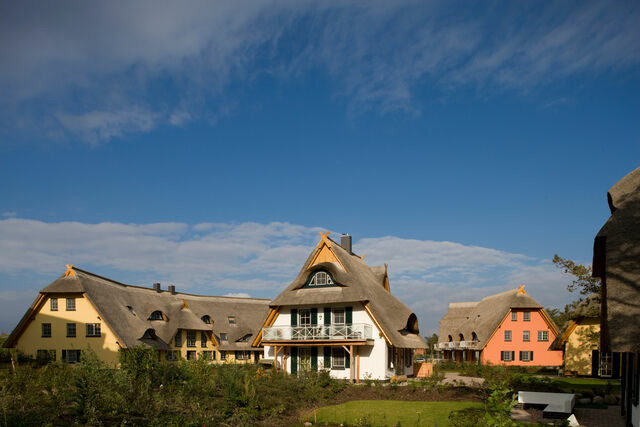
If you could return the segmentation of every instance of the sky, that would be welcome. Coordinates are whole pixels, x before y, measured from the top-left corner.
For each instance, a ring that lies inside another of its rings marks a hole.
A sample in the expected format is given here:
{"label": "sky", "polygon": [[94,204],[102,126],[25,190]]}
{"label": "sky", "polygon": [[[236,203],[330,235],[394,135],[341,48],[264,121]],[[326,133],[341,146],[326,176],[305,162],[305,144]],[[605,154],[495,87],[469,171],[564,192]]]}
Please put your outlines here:
{"label": "sky", "polygon": [[639,2],[564,1],[560,2],[353,1],[341,2],[272,1],[194,2],[154,1],[0,2],[0,277],[0,332],[10,332],[40,290],[72,265],[127,283],[149,287],[156,281],[192,293],[273,298],[293,280],[323,231],[352,234],[355,250],[370,265],[389,264],[391,291],[417,313],[422,334],[435,333],[449,302],[474,300],[524,284],[529,294],[546,307],[561,307],[580,296],[565,291],[570,279],[550,263],[554,253],[589,265],[594,236],[608,217],[606,190],[640,164],[640,6]]}

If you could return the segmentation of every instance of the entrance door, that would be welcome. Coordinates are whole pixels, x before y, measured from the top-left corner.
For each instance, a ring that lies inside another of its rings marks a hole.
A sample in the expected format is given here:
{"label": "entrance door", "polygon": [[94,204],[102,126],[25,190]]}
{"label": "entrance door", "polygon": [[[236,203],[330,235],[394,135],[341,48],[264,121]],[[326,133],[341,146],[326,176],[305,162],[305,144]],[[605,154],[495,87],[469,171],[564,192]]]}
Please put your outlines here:
{"label": "entrance door", "polygon": [[300,371],[310,371],[311,369],[311,349],[308,347],[303,347],[299,349],[300,365]]}

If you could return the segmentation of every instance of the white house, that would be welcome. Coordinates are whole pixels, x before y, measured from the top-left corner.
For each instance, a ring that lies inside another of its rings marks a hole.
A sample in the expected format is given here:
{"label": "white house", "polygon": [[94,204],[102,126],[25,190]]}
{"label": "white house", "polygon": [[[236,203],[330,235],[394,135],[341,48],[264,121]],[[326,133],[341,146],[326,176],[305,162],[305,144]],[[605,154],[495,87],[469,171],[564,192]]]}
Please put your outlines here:
{"label": "white house", "polygon": [[342,236],[340,244],[330,239],[327,233],[321,235],[321,240],[310,255],[296,278],[270,305],[271,311],[253,345],[264,345],[264,358],[273,360],[277,368],[294,374],[304,370],[328,369],[333,377],[358,381],[362,378],[387,379],[397,375],[413,375],[413,349],[425,348],[426,344],[419,334],[417,317],[410,309],[390,293],[387,266],[369,267],[363,262],[364,256],[359,256],[351,252],[351,236]]}

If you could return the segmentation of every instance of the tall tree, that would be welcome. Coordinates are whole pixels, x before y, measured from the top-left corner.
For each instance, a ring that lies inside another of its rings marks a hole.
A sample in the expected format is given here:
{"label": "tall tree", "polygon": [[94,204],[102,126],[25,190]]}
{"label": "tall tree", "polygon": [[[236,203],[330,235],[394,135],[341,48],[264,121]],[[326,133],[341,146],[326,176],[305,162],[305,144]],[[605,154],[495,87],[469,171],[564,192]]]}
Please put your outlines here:
{"label": "tall tree", "polygon": [[571,284],[566,287],[571,292],[578,291],[582,295],[590,295],[594,294],[599,295],[601,287],[600,280],[599,278],[592,277],[592,270],[591,266],[586,266],[579,264],[567,259],[561,258],[559,255],[555,254],[552,262],[566,273],[575,276]]}

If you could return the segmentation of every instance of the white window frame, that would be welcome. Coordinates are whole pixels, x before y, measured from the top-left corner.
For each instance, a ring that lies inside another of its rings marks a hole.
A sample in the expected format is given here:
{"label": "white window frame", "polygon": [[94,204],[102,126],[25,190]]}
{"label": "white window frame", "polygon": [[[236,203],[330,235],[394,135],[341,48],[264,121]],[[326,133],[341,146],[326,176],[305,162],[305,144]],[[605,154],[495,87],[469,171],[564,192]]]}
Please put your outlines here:
{"label": "white window frame", "polygon": [[76,311],[76,299],[74,298],[66,298],[66,311]]}
{"label": "white window frame", "polygon": [[530,352],[528,351],[521,351],[521,361],[525,362],[529,362],[530,360]]}
{"label": "white window frame", "polygon": [[58,298],[50,298],[50,311],[58,311]]}
{"label": "white window frame", "polygon": [[512,331],[510,330],[505,330],[504,333],[504,341],[507,342],[511,342],[512,340]]}
{"label": "white window frame", "polygon": [[177,356],[181,353],[177,350],[167,350],[166,355],[166,360],[171,361],[177,361],[179,357]]}
{"label": "white window frame", "polygon": [[502,351],[501,357],[501,361],[509,362],[513,360],[511,360],[512,351]]}
{"label": "white window frame", "polygon": [[530,317],[531,313],[529,311],[525,311],[524,313],[523,311],[523,321],[529,322],[530,321]]}
{"label": "white window frame", "polygon": [[[311,324],[311,310],[309,309],[300,309],[298,312],[298,325],[301,326],[310,326]],[[306,321],[307,315],[308,317],[308,323],[306,322],[302,322],[304,317]]]}
{"label": "white window frame", "polygon": [[513,321],[517,321],[517,312],[513,311],[512,310],[511,316],[511,320]]}
{"label": "white window frame", "polygon": [[175,335],[174,338],[174,347],[182,347],[182,330],[178,330]]}
{"label": "white window frame", "polygon": [[101,337],[101,324],[99,323],[90,323],[86,324],[86,337]]}
{"label": "white window frame", "polygon": [[196,332],[192,330],[187,330],[186,337],[186,346],[189,348],[195,348],[196,346]]}
{"label": "white window frame", "polygon": [[[332,309],[331,314],[332,317],[331,322],[334,325],[345,325],[346,323],[346,311],[344,307],[338,307]],[[341,322],[337,320],[337,315],[340,315],[340,312],[342,316],[342,320]]]}
{"label": "white window frame", "polygon": [[250,351],[246,350],[238,350],[236,354],[237,356],[237,360],[250,360]]}
{"label": "white window frame", "polygon": [[[345,369],[346,363],[346,359],[347,355],[345,350],[340,347],[332,347],[331,356],[331,369]],[[341,354],[335,354],[339,352]]]}
{"label": "white window frame", "polygon": [[538,333],[538,341],[541,342],[548,342],[549,340],[549,332],[545,330],[539,330]]}
{"label": "white window frame", "polygon": [[530,331],[528,330],[524,330],[523,333],[523,342],[530,342]]}
{"label": "white window frame", "polygon": [[187,353],[187,360],[197,360],[197,351],[193,350],[188,350]]}
{"label": "white window frame", "polygon": [[330,285],[334,284],[333,279],[332,281],[330,274],[324,271],[319,271],[315,273],[314,274],[309,282],[309,286],[323,286]]}

